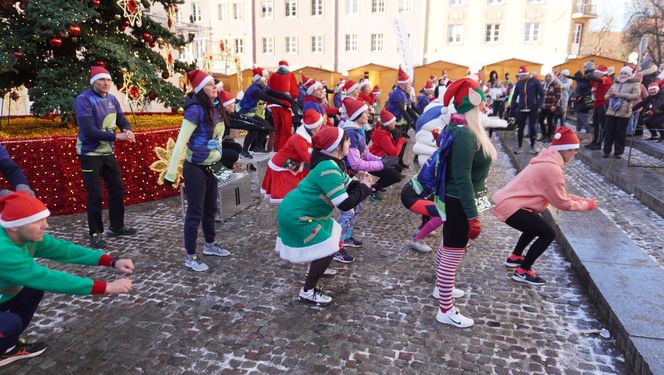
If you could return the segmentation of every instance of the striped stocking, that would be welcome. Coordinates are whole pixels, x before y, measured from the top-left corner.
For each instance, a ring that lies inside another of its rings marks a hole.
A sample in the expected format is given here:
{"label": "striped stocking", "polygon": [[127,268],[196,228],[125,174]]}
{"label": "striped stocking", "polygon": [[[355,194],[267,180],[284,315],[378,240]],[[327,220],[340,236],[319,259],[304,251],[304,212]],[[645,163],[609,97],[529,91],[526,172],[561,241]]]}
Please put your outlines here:
{"label": "striped stocking", "polygon": [[456,270],[462,259],[465,253],[465,248],[457,248],[445,247],[441,244],[437,252],[436,260],[437,268],[437,279],[436,283],[440,294],[439,305],[442,312],[446,312],[454,306],[452,295],[454,284]]}

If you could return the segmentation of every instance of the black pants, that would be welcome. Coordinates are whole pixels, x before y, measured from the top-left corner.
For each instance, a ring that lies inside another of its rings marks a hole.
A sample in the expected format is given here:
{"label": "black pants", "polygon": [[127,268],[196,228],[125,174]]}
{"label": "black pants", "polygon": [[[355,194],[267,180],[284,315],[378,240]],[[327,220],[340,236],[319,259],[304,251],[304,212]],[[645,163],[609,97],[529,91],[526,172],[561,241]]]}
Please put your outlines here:
{"label": "black pants", "polygon": [[123,201],[124,189],[115,155],[97,156],[79,155],[80,164],[82,169],[83,181],[87,194],[86,206],[87,210],[87,216],[90,235],[97,233],[101,234],[104,230],[102,216],[102,178],[108,191],[110,226],[111,230],[121,230],[124,226],[124,206]]}
{"label": "black pants", "polygon": [[231,118],[229,128],[234,129],[247,130],[247,135],[245,136],[241,151],[248,151],[254,147],[264,147],[266,139],[270,131],[274,129],[270,123],[257,116],[250,117],[244,115],[240,115]]}
{"label": "black pants", "polygon": [[602,106],[594,109],[593,116],[593,137],[592,144],[601,145],[604,138],[604,127],[606,120],[606,107]]}
{"label": "black pants", "polygon": [[516,121],[518,128],[517,136],[518,138],[518,147],[522,146],[524,134],[524,130],[527,120],[528,124],[530,143],[531,149],[535,144],[537,131],[536,128],[537,115],[538,111],[536,110],[532,110],[527,112],[521,111],[517,111]]}
{"label": "black pants", "polygon": [[222,155],[221,162],[226,168],[233,169],[236,163],[239,158],[239,154],[242,150],[242,146],[234,141],[226,139],[222,141],[221,146],[222,144]]}
{"label": "black pants", "polygon": [[539,121],[542,137],[544,139],[550,139],[553,135],[556,128],[554,121],[554,113],[549,109],[544,108],[540,112],[539,117]]}
{"label": "black pants", "polygon": [[551,227],[546,223],[540,215],[522,209],[521,208],[506,220],[506,224],[522,232],[522,233],[513,251],[514,254],[520,256],[528,245],[537,237],[537,239],[530,247],[520,267],[527,270],[531,268],[536,259],[545,251],[555,238],[555,233]]}
{"label": "black pants", "polygon": [[445,247],[460,248],[465,248],[468,243],[468,229],[469,229],[467,216],[464,211],[460,199],[448,195],[445,197],[446,219],[443,228],[443,244]]}
{"label": "black pants", "polygon": [[217,180],[205,166],[198,165],[185,161],[183,171],[184,180],[186,185],[186,192],[187,206],[184,227],[184,244],[187,254],[193,255],[196,254],[196,243],[198,236],[198,228],[201,223],[201,221],[206,244],[214,242],[215,236],[215,217],[217,209],[217,199],[218,193]]}
{"label": "black pants", "polygon": [[8,349],[16,345],[21,334],[25,330],[29,324],[43,296],[43,291],[25,287],[13,298],[1,304],[0,305],[0,354],[3,354]]}
{"label": "black pants", "polygon": [[610,154],[614,145],[615,145],[615,149],[614,153],[616,156],[623,155],[626,141],[626,134],[629,118],[625,118],[612,116],[606,116],[604,143],[603,154]]}
{"label": "black pants", "polygon": [[309,271],[305,281],[304,290],[307,291],[315,287],[319,279],[321,278],[325,271],[329,266],[334,256],[335,255],[331,255],[326,257],[312,261],[310,265]]}
{"label": "black pants", "polygon": [[378,171],[371,172],[369,173],[380,178],[374,185],[373,188],[377,191],[392,185],[402,180],[402,176],[400,172],[400,166],[399,169],[395,168],[385,168]]}
{"label": "black pants", "polygon": [[[664,113],[660,114],[655,114],[645,118],[644,123],[650,132],[652,136],[658,136],[658,129],[664,129]],[[664,137],[664,131],[659,130],[659,134],[660,138]]]}

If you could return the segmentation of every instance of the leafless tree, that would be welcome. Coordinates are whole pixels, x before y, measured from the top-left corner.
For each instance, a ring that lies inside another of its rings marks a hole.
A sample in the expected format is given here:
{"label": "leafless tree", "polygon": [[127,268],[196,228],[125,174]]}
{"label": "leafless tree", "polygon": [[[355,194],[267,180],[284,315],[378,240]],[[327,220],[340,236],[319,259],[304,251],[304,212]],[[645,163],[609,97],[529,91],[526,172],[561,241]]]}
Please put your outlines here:
{"label": "leafless tree", "polygon": [[626,29],[626,41],[633,49],[638,50],[639,42],[643,36],[649,39],[647,51],[657,65],[663,62],[664,54],[664,0],[639,0],[632,3],[632,11]]}

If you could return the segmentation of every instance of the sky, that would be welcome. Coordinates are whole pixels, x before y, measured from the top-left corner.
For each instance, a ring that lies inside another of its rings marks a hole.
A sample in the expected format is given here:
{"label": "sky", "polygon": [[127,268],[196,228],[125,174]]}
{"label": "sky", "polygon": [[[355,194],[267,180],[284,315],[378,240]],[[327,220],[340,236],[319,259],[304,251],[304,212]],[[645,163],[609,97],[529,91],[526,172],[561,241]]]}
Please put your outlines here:
{"label": "sky", "polygon": [[[602,28],[603,25],[612,19],[612,31],[623,31],[629,17],[628,10],[633,0],[594,0],[593,3],[597,5],[598,18],[591,21],[590,28],[591,31],[596,31]],[[635,0],[639,2],[644,0]]]}

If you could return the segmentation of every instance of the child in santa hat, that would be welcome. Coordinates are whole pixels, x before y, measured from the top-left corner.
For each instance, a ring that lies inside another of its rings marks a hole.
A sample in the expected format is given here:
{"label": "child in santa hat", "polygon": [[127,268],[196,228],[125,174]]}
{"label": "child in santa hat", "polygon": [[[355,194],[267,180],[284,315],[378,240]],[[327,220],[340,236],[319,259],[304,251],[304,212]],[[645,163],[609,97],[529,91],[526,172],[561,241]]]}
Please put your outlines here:
{"label": "child in santa hat", "polygon": [[[578,150],[580,141],[574,131],[564,126],[557,129],[550,147],[542,150],[517,176],[504,187],[493,194],[491,200],[496,204],[490,210],[499,219],[522,233],[512,253],[504,262],[505,266],[516,269],[511,279],[532,285],[542,285],[546,282],[533,271],[532,266],[548,247],[555,238],[555,232],[540,215],[550,204],[558,209],[568,211],[582,211],[595,209],[597,203],[595,199],[583,198],[566,193],[564,173],[565,164],[571,162]],[[522,255],[525,249],[535,238],[525,257]]]}
{"label": "child in santa hat", "polygon": [[434,95],[433,97],[434,87],[432,80],[427,80],[420,94],[417,99],[417,109],[420,114],[424,113],[425,108],[429,103],[435,99]]}
{"label": "child in santa hat", "polygon": [[273,203],[278,204],[282,201],[285,196],[297,186],[299,182],[305,178],[309,169],[311,154],[311,146],[312,138],[319,130],[324,123],[324,118],[316,111],[312,109],[308,109],[304,113],[302,120],[302,126],[298,127],[294,135],[290,137],[286,143],[269,161],[267,170],[261,188],[261,193]]}
{"label": "child in santa hat", "polygon": [[313,147],[310,172],[283,200],[277,211],[278,235],[275,249],[282,259],[295,263],[311,262],[304,286],[298,292],[298,301],[321,306],[331,304],[332,298],[316,287],[318,281],[330,264],[339,247],[341,235],[341,227],[331,216],[335,207],[343,211],[350,211],[370,194],[373,177],[365,173],[357,175],[358,180],[351,179],[346,172],[342,160],[348,152],[350,141],[341,129],[334,127],[324,127],[312,137]]}

